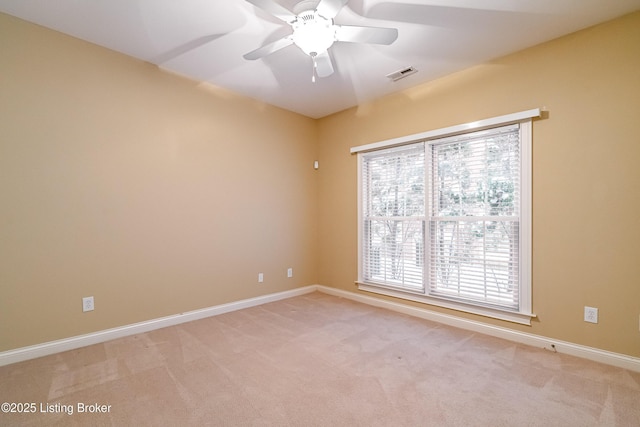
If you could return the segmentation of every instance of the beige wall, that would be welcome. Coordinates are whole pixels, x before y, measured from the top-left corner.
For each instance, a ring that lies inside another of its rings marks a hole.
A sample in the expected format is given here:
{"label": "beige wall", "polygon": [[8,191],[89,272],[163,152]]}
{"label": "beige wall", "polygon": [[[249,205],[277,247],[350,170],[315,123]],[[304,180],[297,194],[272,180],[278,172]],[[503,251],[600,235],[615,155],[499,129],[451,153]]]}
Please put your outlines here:
{"label": "beige wall", "polygon": [[[316,121],[194,83],[125,56],[0,14],[0,267],[0,351],[91,332],[232,301],[317,283],[317,172],[312,168],[316,155]],[[96,311],[82,314],[81,297],[94,295]],[[294,278],[286,279],[286,268],[294,267]],[[265,273],[265,283],[257,284],[257,272]]]}
{"label": "beige wall", "polygon": [[[434,310],[558,339],[639,357],[640,353],[639,317],[640,313],[640,12],[614,21],[559,39],[410,90],[319,120],[319,153],[321,165],[319,203],[320,253],[319,275],[321,284],[356,292],[354,281],[357,277],[356,234],[357,215],[356,157],[349,154],[349,147],[538,107],[547,107],[549,117],[533,123],[533,307],[538,317],[530,328],[429,306]],[[584,305],[599,307],[600,322],[596,325],[582,321]]]}
{"label": "beige wall", "polygon": [[[0,47],[0,351],[16,348],[315,283],[357,292],[353,283],[357,275],[356,240],[356,158],[348,153],[352,146],[542,106],[548,107],[549,117],[534,123],[533,246],[533,305],[538,317],[530,328],[432,307],[428,308],[545,336],[640,357],[640,244],[640,78],[640,12],[628,16],[360,107],[315,121],[162,72],[156,67],[0,14]],[[582,322],[584,304],[600,308],[600,324]],[[95,295],[96,311],[83,314],[80,309],[82,296]],[[259,271],[265,272],[265,284],[255,283]],[[286,279],[286,267],[295,269],[294,279]],[[320,159],[320,171],[311,169],[315,158]]]}

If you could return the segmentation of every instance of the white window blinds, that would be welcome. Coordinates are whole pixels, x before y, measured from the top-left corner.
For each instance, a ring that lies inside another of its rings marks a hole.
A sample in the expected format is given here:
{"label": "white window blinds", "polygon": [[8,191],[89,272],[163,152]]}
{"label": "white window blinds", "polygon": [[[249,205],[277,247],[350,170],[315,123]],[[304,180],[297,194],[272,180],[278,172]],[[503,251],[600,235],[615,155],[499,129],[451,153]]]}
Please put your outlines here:
{"label": "white window blinds", "polygon": [[520,212],[520,134],[518,125],[512,125],[438,140],[429,145],[430,157],[430,201],[428,235],[430,248],[428,256],[428,272],[429,294],[460,299],[517,310],[519,306],[519,234]]}
{"label": "white window blinds", "polygon": [[363,232],[364,237],[362,266],[364,279],[371,282],[411,290],[424,290],[425,182],[425,151],[424,144],[420,143],[407,146],[368,153],[363,155],[361,167],[362,192]]}
{"label": "white window blinds", "polygon": [[425,139],[415,143],[416,135],[409,136],[405,146],[400,139],[390,140],[391,147],[382,148],[383,143],[376,143],[351,149],[359,154],[359,285],[361,289],[462,310],[527,324],[531,317],[530,245],[531,219],[530,213],[531,131],[531,111],[504,117],[511,122],[496,124],[501,118],[478,122],[475,129],[460,130],[472,125],[462,125],[446,129],[427,132]]}

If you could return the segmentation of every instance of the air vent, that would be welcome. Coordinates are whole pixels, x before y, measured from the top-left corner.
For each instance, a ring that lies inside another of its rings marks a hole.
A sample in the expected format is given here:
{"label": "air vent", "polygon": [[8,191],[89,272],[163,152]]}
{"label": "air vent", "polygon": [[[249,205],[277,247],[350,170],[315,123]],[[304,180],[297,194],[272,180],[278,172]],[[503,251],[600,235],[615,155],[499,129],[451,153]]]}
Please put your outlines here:
{"label": "air vent", "polygon": [[390,79],[395,82],[396,81],[406,77],[413,74],[417,72],[418,70],[411,66],[389,74],[386,77]]}

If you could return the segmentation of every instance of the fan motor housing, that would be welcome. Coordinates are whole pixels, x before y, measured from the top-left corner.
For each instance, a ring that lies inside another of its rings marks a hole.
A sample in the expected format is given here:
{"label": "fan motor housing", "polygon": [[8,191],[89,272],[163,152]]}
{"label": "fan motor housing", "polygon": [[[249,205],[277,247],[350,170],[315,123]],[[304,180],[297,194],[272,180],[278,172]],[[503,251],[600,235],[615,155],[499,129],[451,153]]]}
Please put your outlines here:
{"label": "fan motor housing", "polygon": [[336,30],[333,24],[333,20],[324,17],[320,15],[314,10],[307,10],[298,14],[296,20],[291,24],[293,29],[292,39],[296,45],[308,55],[315,56],[327,50],[333,44],[336,39]]}

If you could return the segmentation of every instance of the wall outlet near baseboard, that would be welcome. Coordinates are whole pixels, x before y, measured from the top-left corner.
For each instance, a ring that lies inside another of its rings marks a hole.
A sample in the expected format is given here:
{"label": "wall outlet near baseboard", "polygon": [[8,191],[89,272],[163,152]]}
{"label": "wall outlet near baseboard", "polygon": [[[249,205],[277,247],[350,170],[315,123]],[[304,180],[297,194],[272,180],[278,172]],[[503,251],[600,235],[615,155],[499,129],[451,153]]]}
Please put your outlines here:
{"label": "wall outlet near baseboard", "polygon": [[597,308],[585,306],[584,309],[584,321],[586,322],[598,324],[598,310]]}
{"label": "wall outlet near baseboard", "polygon": [[289,278],[293,277],[293,268],[288,268],[287,273],[287,277]]}
{"label": "wall outlet near baseboard", "polygon": [[83,308],[83,312],[92,311],[94,310],[94,299],[93,295],[88,297],[84,297],[82,298]]}
{"label": "wall outlet near baseboard", "polygon": [[264,277],[263,273],[259,273],[258,276],[258,281],[259,283],[263,283],[264,279]]}

